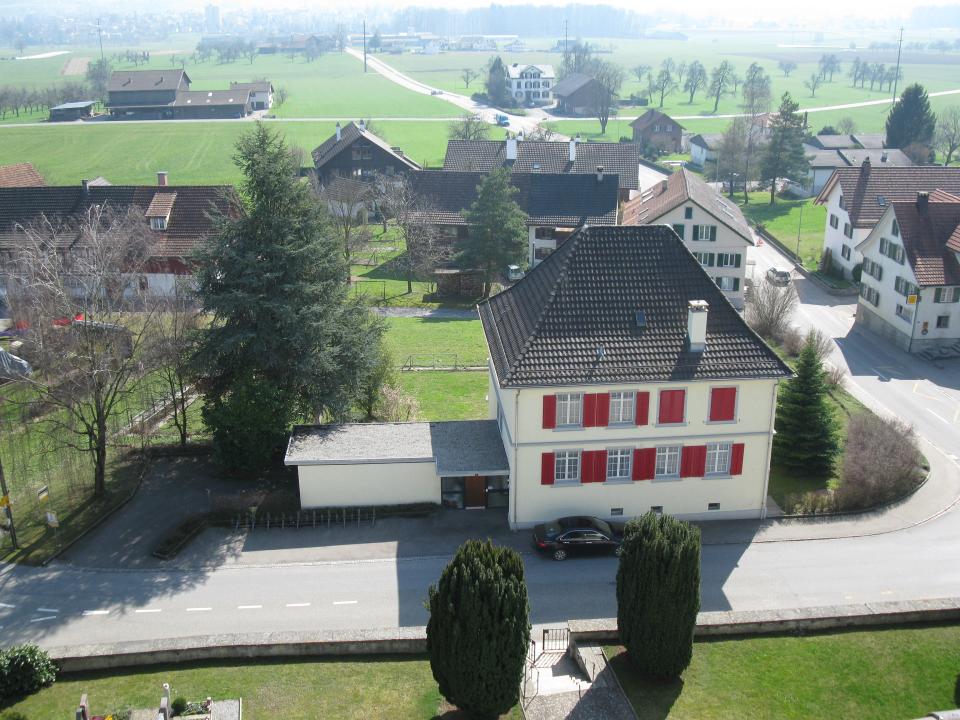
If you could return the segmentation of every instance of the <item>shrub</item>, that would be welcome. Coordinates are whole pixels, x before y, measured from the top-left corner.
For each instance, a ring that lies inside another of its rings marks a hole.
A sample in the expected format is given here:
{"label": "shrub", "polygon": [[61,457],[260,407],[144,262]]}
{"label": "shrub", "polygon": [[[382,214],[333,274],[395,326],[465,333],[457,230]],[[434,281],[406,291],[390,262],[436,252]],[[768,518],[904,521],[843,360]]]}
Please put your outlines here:
{"label": "shrub", "polygon": [[836,494],[832,491],[810,491],[799,493],[793,493],[787,496],[784,511],[789,514],[821,514],[832,513],[836,511]]}
{"label": "shrub", "polygon": [[825,377],[825,381],[829,386],[841,388],[845,385],[846,372],[843,367],[839,366],[829,365],[826,368]]}
{"label": "shrub", "polygon": [[773,285],[764,279],[755,286],[746,307],[746,318],[751,327],[760,335],[767,338],[782,338],[790,324],[790,320],[798,301],[798,296],[792,285],[784,286]]}
{"label": "shrub", "polygon": [[848,426],[846,445],[842,463],[841,483],[837,493],[840,510],[855,510],[864,509],[900,498],[915,488],[922,480],[921,466],[922,456],[918,448],[913,428],[898,420],[882,418],[866,411],[852,417]]}
{"label": "shrub", "polygon": [[183,714],[186,709],[188,704],[186,699],[181,696],[174,698],[171,704],[171,709],[173,716],[178,716]]}
{"label": "shrub", "polygon": [[442,572],[438,585],[430,587],[428,604],[430,615],[427,627],[427,649],[433,675],[439,686],[440,693],[452,704],[476,718],[497,718],[517,704],[529,641],[529,611],[523,561],[518,553],[510,548],[494,546],[490,541],[467,540],[458,550],[454,558]]}
{"label": "shrub", "polygon": [[797,328],[790,326],[784,332],[782,336],[781,343],[784,350],[790,357],[798,357],[804,345],[805,338]]}
{"label": "shrub", "polygon": [[854,267],[851,272],[852,279],[856,282],[860,282],[862,275],[862,269],[863,271],[862,263],[857,263]]}
{"label": "shrub", "polygon": [[617,615],[619,635],[632,663],[641,673],[656,679],[676,678],[686,669],[692,658],[693,634],[700,605],[700,531],[696,527],[672,517],[649,513],[626,524],[617,577]]}
{"label": "shrub", "polygon": [[0,720],[29,720],[28,716],[18,711],[11,710],[7,710],[0,714]]}
{"label": "shrub", "polygon": [[33,693],[44,687],[52,685],[56,678],[57,668],[46,651],[33,644],[24,644],[0,651],[0,700],[25,696]]}

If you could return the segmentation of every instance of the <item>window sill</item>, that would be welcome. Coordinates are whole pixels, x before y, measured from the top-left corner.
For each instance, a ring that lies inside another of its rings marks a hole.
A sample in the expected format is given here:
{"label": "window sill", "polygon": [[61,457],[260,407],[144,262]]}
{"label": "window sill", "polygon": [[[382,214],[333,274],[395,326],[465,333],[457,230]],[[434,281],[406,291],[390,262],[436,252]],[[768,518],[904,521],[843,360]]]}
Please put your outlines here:
{"label": "window sill", "polygon": [[733,425],[738,423],[738,419],[734,418],[729,420],[705,420],[704,423],[706,425]]}
{"label": "window sill", "polygon": [[653,482],[678,482],[683,479],[678,475],[673,475],[671,476],[657,476],[653,478]]}
{"label": "window sill", "polygon": [[605,482],[599,484],[618,485],[632,485],[634,481],[629,478],[608,478]]}
{"label": "window sill", "polygon": [[685,427],[689,425],[685,420],[684,422],[672,423],[657,423],[653,426],[659,428],[674,428]]}
{"label": "window sill", "polygon": [[571,480],[555,481],[551,486],[555,488],[578,487],[584,484],[578,479],[576,480]]}
{"label": "window sill", "polygon": [[579,431],[584,429],[584,425],[564,425],[553,428],[553,431],[558,432]]}
{"label": "window sill", "polygon": [[702,477],[703,480],[728,480],[734,477],[728,472],[724,473],[708,474]]}

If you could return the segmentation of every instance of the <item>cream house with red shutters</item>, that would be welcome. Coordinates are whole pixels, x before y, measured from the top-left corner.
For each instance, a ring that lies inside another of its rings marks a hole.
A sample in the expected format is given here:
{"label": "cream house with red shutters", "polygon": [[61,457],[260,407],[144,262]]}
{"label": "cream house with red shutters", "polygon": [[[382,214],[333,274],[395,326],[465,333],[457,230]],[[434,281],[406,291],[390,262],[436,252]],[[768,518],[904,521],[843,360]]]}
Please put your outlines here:
{"label": "cream house with red shutters", "polygon": [[571,514],[624,519],[653,510],[691,519],[759,518],[765,511],[778,382],[793,374],[749,327],[673,230],[664,225],[588,227],[578,231],[519,282],[477,306],[489,350],[489,419],[442,423],[367,424],[295,427],[285,462],[298,467],[302,507],[438,502],[450,508],[504,508],[511,527],[520,528]]}

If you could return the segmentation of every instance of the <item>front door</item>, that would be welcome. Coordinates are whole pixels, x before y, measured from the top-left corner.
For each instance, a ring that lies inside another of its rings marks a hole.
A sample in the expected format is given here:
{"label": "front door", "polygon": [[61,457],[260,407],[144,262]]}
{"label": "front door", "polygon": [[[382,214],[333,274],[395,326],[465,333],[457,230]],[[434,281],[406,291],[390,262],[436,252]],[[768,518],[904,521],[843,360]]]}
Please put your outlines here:
{"label": "front door", "polygon": [[481,476],[466,477],[465,488],[465,508],[469,509],[482,508],[486,508],[486,489],[487,485],[486,478]]}

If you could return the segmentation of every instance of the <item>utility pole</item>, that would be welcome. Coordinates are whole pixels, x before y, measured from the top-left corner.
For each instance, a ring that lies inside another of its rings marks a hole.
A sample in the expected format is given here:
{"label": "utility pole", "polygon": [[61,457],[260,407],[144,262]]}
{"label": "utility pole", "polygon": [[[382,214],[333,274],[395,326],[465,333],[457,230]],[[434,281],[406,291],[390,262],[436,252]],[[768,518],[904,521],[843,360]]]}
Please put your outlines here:
{"label": "utility pole", "polygon": [[893,90],[892,103],[895,104],[897,99],[897,88],[900,71],[901,54],[903,35],[903,29],[901,26],[898,45],[898,52],[895,76]]}
{"label": "utility pole", "polygon": [[0,502],[2,502],[8,522],[8,527],[11,539],[12,546],[14,550],[19,549],[9,495],[2,466],[2,461],[0,461]]}
{"label": "utility pole", "polygon": [[365,19],[363,22],[363,57],[364,73],[368,72],[367,71],[367,43],[366,38]]}
{"label": "utility pole", "polygon": [[102,31],[99,17],[97,23],[98,32],[98,36],[101,55],[101,61],[104,62],[104,54],[102,40]]}
{"label": "utility pole", "polygon": [[564,47],[563,64],[565,71],[569,71],[569,51],[568,28],[568,20],[565,19],[564,24],[565,28],[564,35]]}

